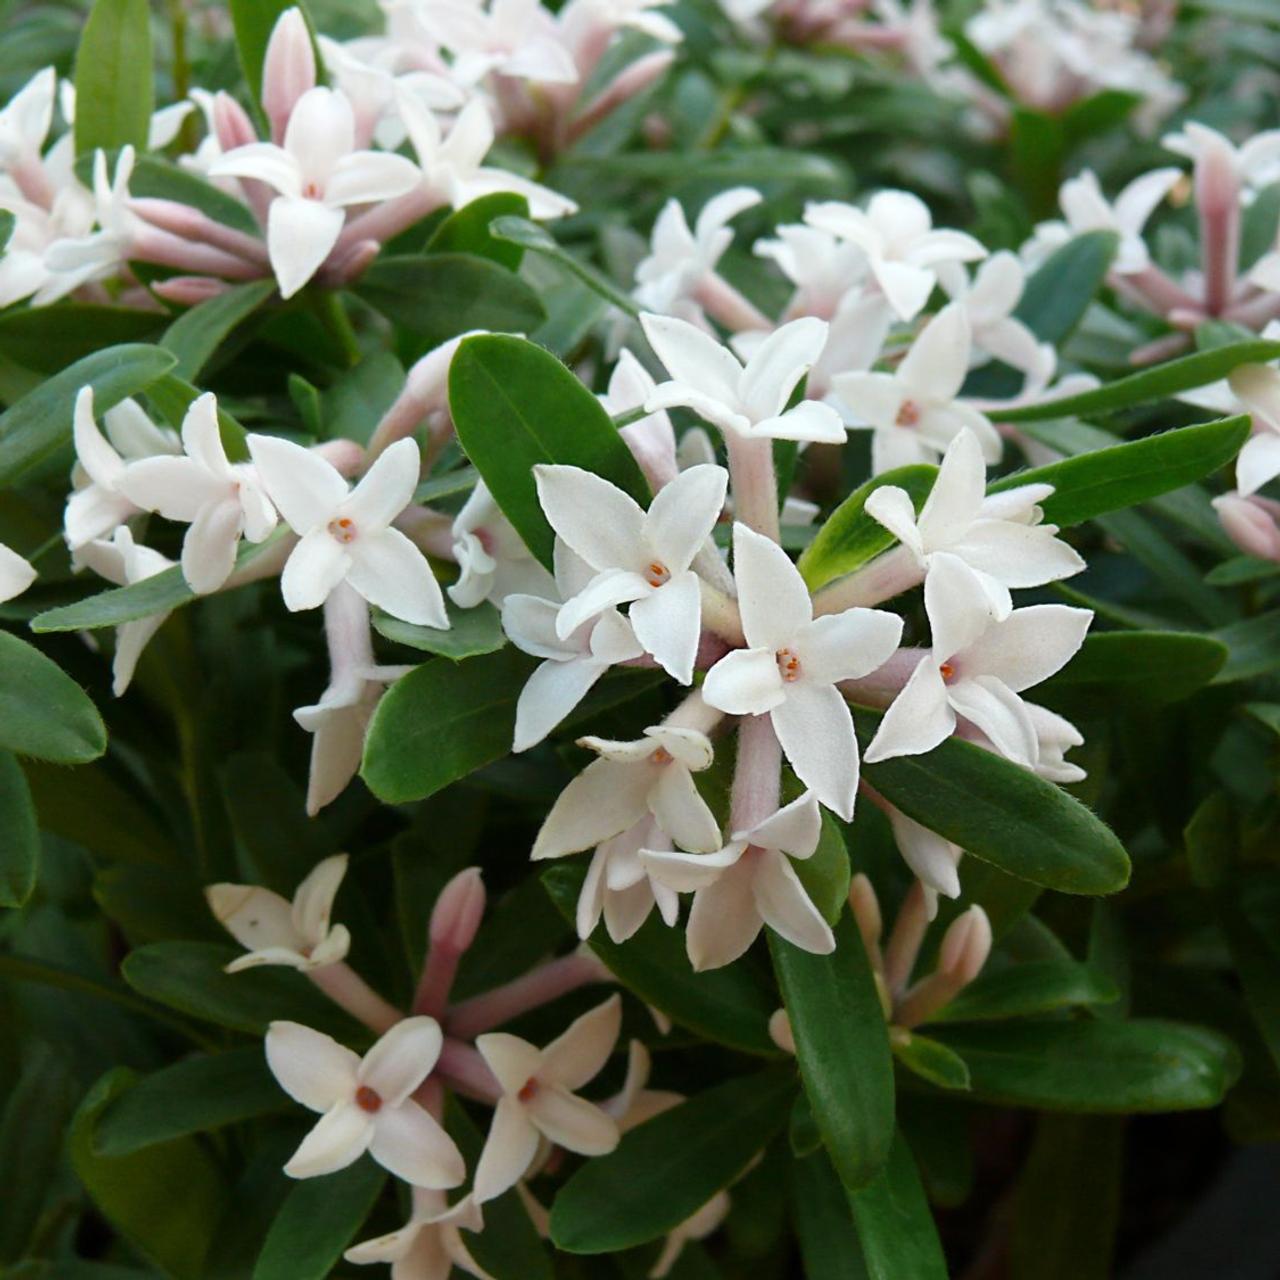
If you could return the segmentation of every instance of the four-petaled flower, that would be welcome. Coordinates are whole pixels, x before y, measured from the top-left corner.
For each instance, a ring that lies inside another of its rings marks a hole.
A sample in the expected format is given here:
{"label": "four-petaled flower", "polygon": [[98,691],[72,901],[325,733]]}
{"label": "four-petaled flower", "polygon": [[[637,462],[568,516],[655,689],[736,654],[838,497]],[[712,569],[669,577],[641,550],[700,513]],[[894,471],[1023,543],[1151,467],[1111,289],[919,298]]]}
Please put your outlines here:
{"label": "four-petaled flower", "polygon": [[454,1266],[479,1280],[493,1280],[475,1260],[462,1237],[462,1232],[479,1233],[484,1225],[482,1211],[472,1195],[467,1195],[450,1207],[442,1192],[415,1186],[412,1190],[412,1213],[403,1227],[379,1237],[364,1241],[346,1250],[343,1258],[354,1264],[388,1263],[392,1264],[392,1280],[448,1280]]}

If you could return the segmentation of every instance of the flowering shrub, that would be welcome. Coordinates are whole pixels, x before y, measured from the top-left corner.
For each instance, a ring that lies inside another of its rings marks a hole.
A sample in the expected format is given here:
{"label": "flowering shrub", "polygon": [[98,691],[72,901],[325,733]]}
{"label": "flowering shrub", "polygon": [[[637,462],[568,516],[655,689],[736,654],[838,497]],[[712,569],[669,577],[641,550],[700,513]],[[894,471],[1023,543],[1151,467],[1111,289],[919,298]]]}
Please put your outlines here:
{"label": "flowering shrub", "polygon": [[1280,191],[1276,14],[1242,0],[985,0],[382,0],[381,4],[96,0],[89,6],[0,4],[0,487],[0,997],[3,1001],[0,1268],[49,1280],[309,1280],[389,1263],[394,1280],[662,1277],[1100,1278],[1159,1242],[1142,1144],[1189,1158],[1163,1192],[1186,1217],[1239,1144],[1280,1138],[1280,920],[1274,766],[1280,715]]}

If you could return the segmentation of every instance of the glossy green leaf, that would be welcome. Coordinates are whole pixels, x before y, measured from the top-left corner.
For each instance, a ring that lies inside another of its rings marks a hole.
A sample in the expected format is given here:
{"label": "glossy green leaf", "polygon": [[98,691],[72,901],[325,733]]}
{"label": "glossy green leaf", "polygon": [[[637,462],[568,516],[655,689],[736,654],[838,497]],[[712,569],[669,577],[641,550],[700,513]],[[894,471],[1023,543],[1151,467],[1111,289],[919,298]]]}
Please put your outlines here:
{"label": "glossy green leaf", "polygon": [[461,609],[451,604],[447,605],[451,626],[446,630],[408,623],[377,610],[372,615],[373,628],[386,639],[412,648],[446,657],[455,662],[498,651],[506,645],[507,640],[501,626],[499,611],[487,601],[468,609]]}
{"label": "glossy green leaf", "polygon": [[943,1089],[955,1091],[967,1091],[970,1086],[969,1072],[964,1060],[950,1048],[927,1036],[897,1028],[890,1039],[894,1058],[913,1074]]}
{"label": "glossy green leaf", "polygon": [[286,1109],[292,1104],[269,1071],[261,1046],[188,1057],[140,1079],[133,1086],[117,1094],[102,1113],[92,1137],[96,1154],[121,1157],[153,1145]]}
{"label": "glossy green leaf", "polygon": [[1194,353],[1111,381],[1095,389],[1014,409],[1001,409],[1000,419],[1007,422],[1028,422],[1067,417],[1107,414],[1168,398],[1222,379],[1239,365],[1266,363],[1280,358],[1280,342],[1258,339]]}
{"label": "glossy green leaf", "polygon": [[1076,236],[1053,252],[1029,277],[1014,314],[1042,341],[1059,346],[1070,337],[1104,282],[1118,244],[1117,234],[1107,231],[1090,231]]}
{"label": "glossy green leaf", "polygon": [[1211,585],[1228,587],[1242,585],[1280,576],[1280,563],[1258,559],[1251,556],[1237,556],[1216,566],[1205,575],[1205,581]]}
{"label": "glossy green leaf", "polygon": [[1120,994],[1114,983],[1099,971],[1073,961],[1038,960],[1013,964],[983,973],[931,1018],[931,1022],[985,1021],[1047,1013],[1071,1007],[1104,1005],[1116,1001]]}
{"label": "glossy green leaf", "polygon": [[886,528],[864,511],[866,500],[874,490],[885,485],[895,485],[909,493],[918,512],[931,489],[938,469],[930,465],[911,465],[883,473],[864,484],[841,503],[822,525],[815,537],[799,558],[798,567],[811,591],[815,591],[836,578],[852,572],[877,555],[893,546],[896,540]]}
{"label": "glossy green leaf", "polygon": [[840,826],[830,812],[823,810],[822,825],[818,846],[810,858],[795,861],[793,865],[807,895],[828,922],[834,924],[845,906],[851,878],[850,858]]}
{"label": "glossy green leaf", "polygon": [[14,214],[7,210],[0,210],[0,253],[6,249],[16,225],[16,220]]}
{"label": "glossy green leaf", "polygon": [[[1025,769],[972,744],[952,738],[925,755],[898,758],[863,766],[869,782],[904,813],[980,858],[1021,879],[1066,893],[1097,894],[1116,892],[1128,882],[1129,858],[1113,832],[1084,805],[1056,786]],[[880,721],[878,714],[857,708],[855,719],[864,750]]]}
{"label": "glossy green leaf", "polygon": [[1272,674],[1280,669],[1280,610],[1272,610],[1223,627],[1211,633],[1214,638],[1227,646],[1228,658],[1213,680],[1215,686]]}
{"label": "glossy green leaf", "polygon": [[256,311],[276,290],[274,279],[266,279],[232,286],[223,293],[198,304],[174,320],[160,341],[160,345],[174,354],[177,360],[173,373],[184,380],[196,379],[210,359],[234,329]]}
{"label": "glossy green leaf", "polygon": [[7,632],[0,632],[0,749],[61,764],[80,764],[101,756],[106,748],[106,729],[94,704],[83,689],[42,652]]}
{"label": "glossy green leaf", "polygon": [[11,485],[71,441],[74,402],[82,386],[94,387],[96,413],[101,413],[138,392],[173,367],[174,356],[160,348],[135,343],[105,349],[68,367],[10,406],[0,417],[0,485]]}
{"label": "glossy green leaf", "polygon": [[551,1213],[551,1239],[565,1252],[596,1254],[626,1249],[656,1239],[690,1217],[717,1192],[730,1184],[785,1123],[789,1098],[796,1087],[791,1071],[779,1069],[735,1078],[707,1090],[627,1132],[613,1153],[586,1162],[558,1192]]}
{"label": "glossy green leaf", "polygon": [[893,1069],[887,1028],[873,972],[852,917],[846,914],[836,927],[836,950],[828,956],[809,954],[769,932],[770,947],[796,1047],[796,1054],[810,1107],[831,1160],[847,1188],[865,1186],[884,1166],[893,1139],[894,1119]]}
{"label": "glossy green leaf", "polygon": [[354,1240],[378,1197],[387,1178],[385,1170],[366,1156],[336,1173],[299,1182],[289,1193],[268,1234],[252,1274],[252,1280],[325,1280]]}
{"label": "glossy green leaf", "polygon": [[459,440],[497,502],[532,552],[550,569],[554,536],[538,502],[533,467],[541,462],[579,466],[612,482],[645,506],[649,490],[636,461],[600,402],[559,360],[532,343],[504,335],[480,335],[462,342],[449,373],[449,401]]}
{"label": "glossy green leaf", "polygon": [[974,1096],[983,1100],[1040,1109],[1092,1113],[1171,1111],[1215,1107],[1240,1073],[1237,1049],[1223,1036],[1203,1028],[1180,1023],[1143,1019],[1124,1022],[1107,1020],[1004,1022],[979,1026],[935,1026],[933,1035],[958,1053],[969,1066]]}
{"label": "glossy green leaf", "polygon": [[[773,990],[757,980],[746,965],[738,964],[695,974],[687,958],[682,934],[663,925],[654,915],[626,944],[612,943],[603,927],[596,929],[587,944],[626,988],[680,1025],[708,1039],[748,1053],[775,1056],[778,1051],[768,1032],[768,1021],[777,1004]],[[543,884],[566,920],[572,922],[586,868],[567,864],[551,868],[542,875]]]}
{"label": "glossy green leaf", "polygon": [[10,752],[0,751],[0,838],[0,907],[17,907],[27,903],[36,885],[40,849],[40,840],[35,809],[26,779],[18,762]]}
{"label": "glossy green leaf", "polygon": [[139,152],[147,149],[150,120],[154,107],[154,87],[150,5],[147,0],[94,0],[77,50],[75,76],[77,109],[74,130],[77,153],[133,145]]}
{"label": "glossy green leaf", "polygon": [[163,326],[163,317],[155,312],[95,303],[64,302],[56,305],[9,310],[0,314],[0,348],[9,359],[39,373],[54,373],[109,346],[148,342],[156,338]]}
{"label": "glossy green leaf", "polygon": [[225,1196],[217,1168],[206,1148],[192,1138],[179,1139],[122,1157],[100,1156],[95,1149],[95,1128],[105,1109],[137,1080],[134,1072],[121,1067],[100,1079],[83,1101],[72,1124],[68,1149],[73,1171],[101,1213],[139,1253],[176,1280],[199,1280]]}
{"label": "glossy green leaf", "polygon": [[363,275],[353,291],[411,335],[418,350],[426,351],[470,330],[524,333],[536,328],[546,316],[538,296],[526,282],[492,260],[469,254],[451,253],[428,256],[396,256],[378,259]]}
{"label": "glossy green leaf", "polygon": [[792,1162],[790,1169],[792,1214],[804,1267],[805,1280],[867,1280],[868,1275],[853,1222],[849,1200],[825,1153],[820,1151]]}
{"label": "glossy green leaf", "polygon": [[474,200],[449,214],[434,231],[426,246],[426,253],[464,253],[490,259],[511,272],[517,271],[523,257],[523,247],[509,239],[502,239],[492,235],[491,226],[495,219],[506,216],[527,219],[528,203],[525,197],[515,192],[498,191]]}

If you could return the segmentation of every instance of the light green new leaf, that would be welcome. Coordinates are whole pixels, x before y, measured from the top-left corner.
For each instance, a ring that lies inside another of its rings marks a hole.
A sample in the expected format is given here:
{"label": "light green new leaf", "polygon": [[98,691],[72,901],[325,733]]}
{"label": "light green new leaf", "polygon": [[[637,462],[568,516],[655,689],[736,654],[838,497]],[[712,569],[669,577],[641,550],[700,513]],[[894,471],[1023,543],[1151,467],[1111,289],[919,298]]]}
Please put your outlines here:
{"label": "light green new leaf", "polygon": [[81,764],[100,757],[106,749],[107,731],[95,706],[84,690],[46,655],[8,632],[0,632],[0,749],[60,764]]}
{"label": "light green new leaf", "polygon": [[139,152],[147,149],[151,115],[154,109],[154,84],[150,5],[147,0],[94,0],[78,46],[75,69],[76,114],[74,130],[76,153],[133,145]]}

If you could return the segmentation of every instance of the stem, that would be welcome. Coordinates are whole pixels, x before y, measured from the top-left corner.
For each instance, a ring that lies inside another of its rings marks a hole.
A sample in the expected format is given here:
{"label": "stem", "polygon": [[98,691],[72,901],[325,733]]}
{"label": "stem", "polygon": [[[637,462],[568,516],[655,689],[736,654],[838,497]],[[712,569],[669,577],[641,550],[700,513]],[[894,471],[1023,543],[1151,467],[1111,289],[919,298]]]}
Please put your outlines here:
{"label": "stem", "polygon": [[736,519],[776,542],[779,538],[778,496],[771,440],[767,438],[752,438],[730,431],[725,433],[735,515]]}
{"label": "stem", "polygon": [[402,1020],[403,1014],[377,993],[344,961],[309,971],[307,975],[316,987],[355,1018],[380,1035]]}
{"label": "stem", "polygon": [[460,1040],[447,1036],[444,1040],[434,1073],[446,1080],[457,1092],[492,1105],[502,1097],[502,1090],[489,1067],[477,1050]]}
{"label": "stem", "polygon": [[747,831],[757,825],[777,810],[780,796],[781,749],[769,716],[746,716],[740,721],[738,735],[738,753],[731,793],[730,826],[733,832]]}
{"label": "stem", "polygon": [[871,607],[898,596],[923,581],[924,571],[910,550],[900,545],[872,559],[861,568],[821,589],[814,597],[814,615],[838,613],[853,607]]}
{"label": "stem", "polygon": [[611,976],[590,952],[574,952],[548,962],[501,986],[455,1005],[446,1015],[445,1024],[450,1035],[463,1039],[471,1039],[528,1011],[546,1004],[584,985],[607,980]]}

